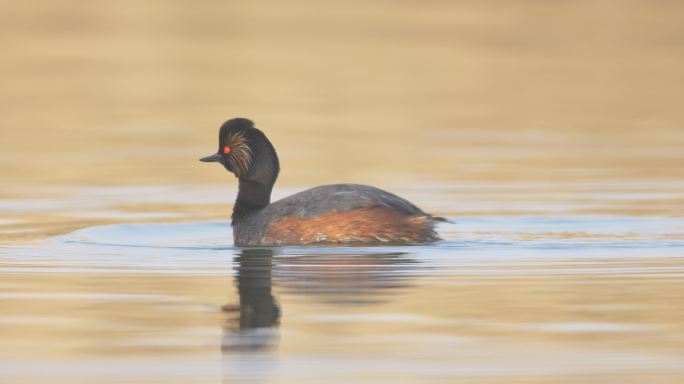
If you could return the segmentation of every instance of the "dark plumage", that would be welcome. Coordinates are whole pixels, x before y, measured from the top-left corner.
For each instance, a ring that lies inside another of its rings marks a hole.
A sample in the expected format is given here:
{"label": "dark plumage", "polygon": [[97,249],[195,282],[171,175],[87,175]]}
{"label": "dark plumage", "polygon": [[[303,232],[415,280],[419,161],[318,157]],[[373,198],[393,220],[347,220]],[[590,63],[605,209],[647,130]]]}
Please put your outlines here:
{"label": "dark plumage", "polygon": [[324,185],[300,192],[271,204],[270,199],[272,189],[279,172],[279,161],[273,146],[263,133],[255,127],[252,121],[242,118],[235,118],[223,123],[219,133],[219,148],[218,153],[199,159],[206,162],[218,162],[239,178],[239,190],[232,216],[235,244],[240,246],[263,245],[271,246],[280,245],[379,243],[422,243],[440,240],[434,229],[435,223],[444,219],[427,214],[405,199],[371,186],[352,184]]}

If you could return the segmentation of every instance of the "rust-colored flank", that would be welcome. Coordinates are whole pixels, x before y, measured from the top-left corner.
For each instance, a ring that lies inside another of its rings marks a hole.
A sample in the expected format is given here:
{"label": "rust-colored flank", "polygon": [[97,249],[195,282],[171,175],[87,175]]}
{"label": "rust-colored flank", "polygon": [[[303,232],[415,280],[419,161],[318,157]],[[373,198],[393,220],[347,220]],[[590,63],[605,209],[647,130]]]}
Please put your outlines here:
{"label": "rust-colored flank", "polygon": [[426,216],[414,216],[406,215],[391,209],[382,207],[358,208],[342,212],[331,212],[308,218],[289,216],[271,222],[267,227],[263,243],[273,245],[315,244],[372,243],[387,242],[418,243],[436,240],[436,236],[429,222],[430,218]]}

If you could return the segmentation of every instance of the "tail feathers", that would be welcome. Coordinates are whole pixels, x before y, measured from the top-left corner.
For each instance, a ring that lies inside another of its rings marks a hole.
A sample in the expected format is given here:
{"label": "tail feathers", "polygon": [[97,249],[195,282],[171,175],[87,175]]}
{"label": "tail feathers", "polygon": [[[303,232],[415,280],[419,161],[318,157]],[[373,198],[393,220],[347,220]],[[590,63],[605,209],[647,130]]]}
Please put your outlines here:
{"label": "tail feathers", "polygon": [[448,218],[443,217],[428,215],[427,214],[428,219],[435,222],[442,222],[449,223],[453,224],[454,222],[447,219]]}

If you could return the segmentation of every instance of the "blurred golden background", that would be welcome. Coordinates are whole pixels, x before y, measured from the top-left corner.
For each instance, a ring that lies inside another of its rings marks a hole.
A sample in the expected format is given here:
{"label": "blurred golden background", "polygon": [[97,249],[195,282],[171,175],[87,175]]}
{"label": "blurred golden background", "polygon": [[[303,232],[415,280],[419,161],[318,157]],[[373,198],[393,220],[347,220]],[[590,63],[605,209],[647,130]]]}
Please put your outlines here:
{"label": "blurred golden background", "polygon": [[[3,56],[0,65],[1,198],[10,200],[50,196],[80,187],[219,185],[230,191],[235,184],[223,169],[196,162],[197,158],[215,150],[217,130],[223,121],[234,116],[250,117],[272,139],[280,155],[283,170],[278,186],[305,187],[334,182],[358,182],[382,186],[453,185],[463,183],[559,183],[556,189],[565,189],[569,183],[618,182],[680,182],[684,174],[684,97],[684,3],[675,1],[377,1],[306,1],[196,2],[159,0],[103,2],[65,1],[2,2],[0,16]],[[224,217],[227,211],[211,209],[209,216]],[[661,212],[673,213],[672,203]]]}

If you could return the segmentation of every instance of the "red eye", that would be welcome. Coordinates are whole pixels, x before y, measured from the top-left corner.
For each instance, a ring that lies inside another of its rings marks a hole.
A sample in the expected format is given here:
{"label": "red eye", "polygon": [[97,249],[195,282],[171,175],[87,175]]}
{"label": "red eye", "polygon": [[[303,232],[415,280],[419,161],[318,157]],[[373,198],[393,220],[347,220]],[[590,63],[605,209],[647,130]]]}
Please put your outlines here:
{"label": "red eye", "polygon": [[223,150],[224,154],[229,154],[231,152],[231,148],[229,146],[225,146]]}

